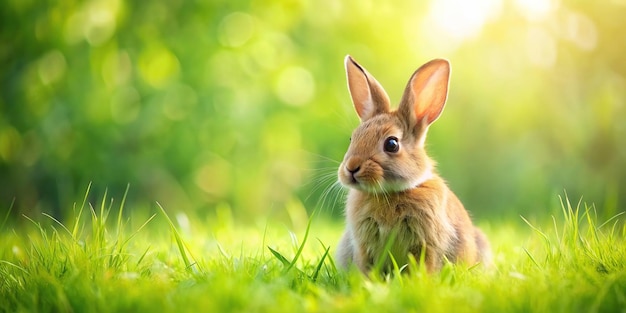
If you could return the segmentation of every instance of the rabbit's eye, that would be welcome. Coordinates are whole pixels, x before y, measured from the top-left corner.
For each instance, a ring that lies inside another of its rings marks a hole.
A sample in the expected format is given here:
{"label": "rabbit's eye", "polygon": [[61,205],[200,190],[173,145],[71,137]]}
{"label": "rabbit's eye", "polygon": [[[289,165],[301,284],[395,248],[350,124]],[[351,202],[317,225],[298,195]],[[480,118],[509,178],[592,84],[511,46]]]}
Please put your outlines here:
{"label": "rabbit's eye", "polygon": [[395,153],[399,151],[399,149],[400,145],[397,137],[393,137],[393,136],[387,138],[384,143],[384,149],[386,152]]}

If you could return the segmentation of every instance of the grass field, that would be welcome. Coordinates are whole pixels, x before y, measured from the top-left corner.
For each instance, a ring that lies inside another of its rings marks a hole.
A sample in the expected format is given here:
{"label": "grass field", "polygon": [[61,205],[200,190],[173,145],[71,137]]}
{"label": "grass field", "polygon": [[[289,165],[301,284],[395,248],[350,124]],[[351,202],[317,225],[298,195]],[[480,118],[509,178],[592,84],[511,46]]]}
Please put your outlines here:
{"label": "grass field", "polygon": [[620,215],[602,222],[596,218],[592,207],[563,199],[562,208],[555,208],[553,219],[547,222],[512,221],[508,223],[481,224],[491,239],[494,250],[496,266],[492,271],[448,265],[438,274],[426,274],[415,261],[409,274],[366,277],[356,271],[342,272],[335,268],[332,258],[334,247],[342,231],[342,224],[319,217],[294,214],[291,225],[260,222],[256,225],[238,226],[225,210],[205,219],[191,218],[181,214],[171,214],[157,205],[154,216],[124,213],[124,205],[78,203],[74,208],[75,219],[62,223],[50,216],[27,217],[27,226],[15,229],[5,220],[0,231],[0,311],[11,312],[289,312],[422,312],[529,312],[622,312],[626,310],[626,228]]}
{"label": "grass field", "polygon": [[[107,0],[65,1],[5,0],[0,1],[0,312],[626,312],[626,206],[626,0],[594,1],[568,0],[429,0],[419,1],[245,0],[175,1]],[[425,146],[442,176],[491,240],[495,258],[494,269],[446,264],[440,273],[427,274],[416,261],[388,276],[336,270],[333,257],[343,230],[341,207],[347,191],[337,180],[338,168],[351,144],[350,137],[360,122],[346,80],[345,55],[352,55],[388,91],[391,107],[396,108],[413,72],[433,58],[448,59],[452,67],[444,113],[428,132]],[[572,195],[558,200],[562,189]]]}

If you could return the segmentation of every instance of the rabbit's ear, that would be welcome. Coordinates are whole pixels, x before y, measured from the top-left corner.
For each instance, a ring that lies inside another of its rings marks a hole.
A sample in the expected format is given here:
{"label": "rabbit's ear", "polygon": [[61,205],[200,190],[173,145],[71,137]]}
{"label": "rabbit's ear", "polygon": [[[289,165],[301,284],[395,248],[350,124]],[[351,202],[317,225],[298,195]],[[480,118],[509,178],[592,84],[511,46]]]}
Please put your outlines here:
{"label": "rabbit's ear", "polygon": [[364,121],[378,114],[389,112],[389,97],[383,88],[376,80],[373,76],[372,76],[349,55],[345,59],[345,65],[349,91],[356,111],[361,120]]}
{"label": "rabbit's ear", "polygon": [[450,65],[448,61],[443,59],[435,59],[421,66],[411,77],[406,88],[399,108],[400,114],[416,132],[420,132],[424,130],[439,117],[443,110],[447,97],[450,73]]}

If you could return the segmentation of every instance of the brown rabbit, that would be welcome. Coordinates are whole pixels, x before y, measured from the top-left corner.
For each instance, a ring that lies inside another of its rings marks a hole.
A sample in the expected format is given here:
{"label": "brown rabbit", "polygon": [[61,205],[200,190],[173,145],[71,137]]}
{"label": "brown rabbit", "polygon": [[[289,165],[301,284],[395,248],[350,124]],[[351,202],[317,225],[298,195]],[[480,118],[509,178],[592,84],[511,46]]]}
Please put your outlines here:
{"label": "brown rabbit", "polygon": [[491,255],[489,243],[485,235],[475,227],[463,205],[434,169],[434,163],[425,153],[424,144],[428,127],[440,116],[446,101],[451,66],[447,60],[435,59],[422,66],[411,76],[397,111],[391,111],[389,97],[379,83],[351,57],[347,55],[345,62],[349,91],[361,124],[352,134],[351,143],[338,171],[339,181],[349,189],[346,208],[346,230],[338,246],[337,257],[338,264],[345,268],[354,262],[362,272],[367,273],[380,260],[385,270],[391,267],[389,252],[400,267],[408,263],[410,254],[418,261],[423,254],[428,272],[438,271],[446,260],[471,265],[478,263],[491,264]]}

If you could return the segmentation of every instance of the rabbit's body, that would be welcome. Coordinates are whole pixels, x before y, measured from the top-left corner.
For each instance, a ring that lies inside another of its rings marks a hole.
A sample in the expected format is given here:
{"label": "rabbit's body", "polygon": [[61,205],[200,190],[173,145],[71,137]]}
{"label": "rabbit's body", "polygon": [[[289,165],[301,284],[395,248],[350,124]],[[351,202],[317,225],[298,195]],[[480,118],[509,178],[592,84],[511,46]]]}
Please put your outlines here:
{"label": "rabbit's body", "polygon": [[[393,243],[389,250],[399,265],[408,264],[408,255],[412,254],[418,261],[425,246],[425,265],[431,270],[438,270],[443,264],[444,260],[473,264],[481,261],[479,248],[485,245],[484,235],[474,226],[459,200],[447,187],[441,178],[435,176],[419,186],[408,190],[387,195],[371,194],[356,190],[350,190],[346,208],[347,227],[338,249],[341,253],[338,262],[345,267],[352,261],[366,273],[379,257],[386,257],[385,247],[391,239]],[[389,269],[391,265],[388,258],[386,264],[382,265]]]}
{"label": "rabbit's body", "polygon": [[474,227],[468,214],[459,200],[434,170],[434,162],[427,156],[423,147],[428,126],[441,114],[447,93],[449,66],[447,61],[437,60],[423,66],[412,76],[398,111],[389,111],[389,98],[376,80],[353,60],[347,56],[346,66],[350,91],[356,109],[362,121],[361,125],[353,132],[349,149],[339,169],[339,178],[342,184],[350,188],[346,206],[346,230],[338,246],[337,261],[341,266],[346,267],[353,262],[365,273],[383,257],[383,267],[389,269],[392,264],[387,254],[391,253],[399,267],[408,264],[410,254],[418,261],[423,254],[427,270],[434,271],[440,269],[445,260],[473,264],[478,262],[489,263],[490,253],[488,241],[482,232]]}

